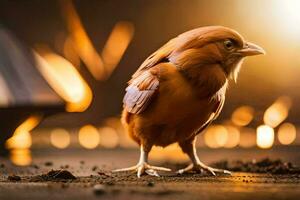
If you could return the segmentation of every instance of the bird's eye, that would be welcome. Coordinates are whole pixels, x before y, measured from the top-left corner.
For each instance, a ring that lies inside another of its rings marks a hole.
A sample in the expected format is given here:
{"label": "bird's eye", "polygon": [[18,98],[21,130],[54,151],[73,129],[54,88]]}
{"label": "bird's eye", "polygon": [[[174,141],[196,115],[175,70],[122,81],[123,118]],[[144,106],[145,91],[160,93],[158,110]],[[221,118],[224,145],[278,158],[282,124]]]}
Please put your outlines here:
{"label": "bird's eye", "polygon": [[224,45],[227,50],[232,50],[234,48],[234,44],[233,41],[228,39],[229,40],[225,40],[224,43]]}

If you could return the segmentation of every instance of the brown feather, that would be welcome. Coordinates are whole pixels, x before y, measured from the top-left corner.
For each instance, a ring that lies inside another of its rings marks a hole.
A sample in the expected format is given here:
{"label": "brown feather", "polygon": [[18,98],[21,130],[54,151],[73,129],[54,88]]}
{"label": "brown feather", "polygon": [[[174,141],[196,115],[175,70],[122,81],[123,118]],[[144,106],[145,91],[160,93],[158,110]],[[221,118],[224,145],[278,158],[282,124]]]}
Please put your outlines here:
{"label": "brown feather", "polygon": [[146,59],[134,74],[129,82],[123,102],[124,106],[122,121],[131,137],[138,143],[151,146],[156,145],[165,146],[175,142],[182,142],[193,138],[213,121],[220,113],[224,104],[227,85],[227,79],[229,75],[223,65],[226,56],[218,43],[224,39],[231,38],[235,40],[238,46],[244,46],[244,39],[236,32],[230,29],[219,26],[211,26],[192,30],[182,34],[177,37],[172,39]]}

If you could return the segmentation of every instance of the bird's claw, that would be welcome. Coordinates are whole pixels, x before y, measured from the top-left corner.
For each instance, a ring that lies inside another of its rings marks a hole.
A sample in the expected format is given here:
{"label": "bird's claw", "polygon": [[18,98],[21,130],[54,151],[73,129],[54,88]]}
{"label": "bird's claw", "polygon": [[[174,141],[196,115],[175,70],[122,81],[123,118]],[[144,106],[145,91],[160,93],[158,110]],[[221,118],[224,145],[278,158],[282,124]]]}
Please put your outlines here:
{"label": "bird's claw", "polygon": [[162,167],[152,166],[146,163],[140,163],[135,166],[127,168],[124,168],[111,171],[114,172],[118,172],[133,171],[133,170],[137,171],[137,177],[140,178],[141,176],[142,175],[146,173],[147,174],[151,176],[154,176],[159,177],[159,173],[158,175],[157,171],[171,171],[171,169]]}
{"label": "bird's claw", "polygon": [[178,174],[182,174],[189,171],[194,171],[201,172],[202,174],[203,170],[204,170],[210,173],[214,176],[216,176],[216,173],[221,173],[231,175],[231,172],[227,170],[219,169],[210,167],[203,164],[199,164],[193,165],[195,164],[190,164],[190,165],[183,169],[178,170],[177,172]]}

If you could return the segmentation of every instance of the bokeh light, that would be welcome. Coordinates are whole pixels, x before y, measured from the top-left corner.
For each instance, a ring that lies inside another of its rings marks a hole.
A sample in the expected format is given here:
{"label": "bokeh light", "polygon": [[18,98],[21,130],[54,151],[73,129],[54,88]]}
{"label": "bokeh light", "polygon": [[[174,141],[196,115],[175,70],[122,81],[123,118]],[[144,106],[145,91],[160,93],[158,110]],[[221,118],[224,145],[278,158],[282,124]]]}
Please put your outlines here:
{"label": "bokeh light", "polygon": [[225,148],[232,148],[238,145],[240,140],[240,133],[238,129],[236,127],[227,125],[228,126],[225,126],[227,130],[228,136],[226,143],[224,145]]}
{"label": "bokeh light", "polygon": [[250,148],[255,146],[256,144],[256,133],[255,129],[249,128],[244,127],[246,128],[241,128],[240,131],[240,137],[239,146],[243,148]]}
{"label": "bokeh light", "polygon": [[57,128],[57,129],[52,130],[50,134],[50,140],[52,145],[57,148],[62,149],[67,148],[70,144],[71,139],[70,136],[69,132],[66,130],[61,128]]}
{"label": "bokeh light", "polygon": [[188,156],[184,153],[183,152],[177,143],[175,143],[163,148],[164,147],[154,146],[152,149],[149,155],[149,158],[158,161],[171,161],[175,162],[188,160]]}
{"label": "bokeh light", "polygon": [[37,54],[35,54],[36,58],[38,62],[38,68],[41,73],[51,86],[67,103],[66,110],[70,112],[82,112],[88,108],[92,100],[92,92],[88,85],[73,65],[68,61],[62,57],[56,54],[47,52],[43,54],[43,59]]}
{"label": "bokeh light", "polygon": [[236,125],[239,126],[245,126],[249,124],[252,120],[254,115],[254,109],[252,107],[248,106],[242,106],[238,108],[233,112],[233,113],[231,117],[232,122]]}
{"label": "bokeh light", "polygon": [[259,125],[261,126],[257,127],[257,133],[256,138],[257,146],[264,149],[271,148],[274,142],[274,129],[271,127],[267,125]]}
{"label": "bokeh light", "polygon": [[118,145],[119,141],[119,138],[117,133],[116,130],[110,127],[102,127],[98,129],[101,137],[100,145],[106,148],[114,148]]}
{"label": "bokeh light", "polygon": [[263,120],[265,124],[270,126],[274,128],[275,127],[276,127],[286,119],[288,115],[289,110],[291,106],[291,100],[289,97],[283,96],[279,98],[265,111]]}
{"label": "bokeh light", "polygon": [[32,116],[27,119],[20,125],[17,127],[12,137],[7,140],[6,143],[6,147],[9,149],[27,149],[31,147],[32,143],[31,135],[30,132],[33,128],[37,126],[41,119],[39,116]]}
{"label": "bokeh light", "polygon": [[71,37],[69,35],[69,38],[68,36],[64,42],[63,49],[63,54],[65,58],[69,61],[77,68],[79,68],[80,64],[80,58],[77,53],[75,47],[75,45]]}
{"label": "bokeh light", "polygon": [[77,11],[74,6],[72,1],[60,1],[61,5],[62,12],[65,19],[66,24],[69,31],[72,42],[74,44],[76,53],[81,59],[95,79],[102,80],[106,77],[106,73],[104,67],[103,62],[92,43],[91,40],[85,30]]}
{"label": "bokeh light", "polygon": [[285,123],[281,125],[278,130],[278,139],[280,143],[284,145],[288,145],[294,142],[296,138],[296,128],[293,124],[289,123]]}
{"label": "bokeh light", "polygon": [[93,149],[97,147],[99,144],[100,140],[100,136],[98,130],[94,126],[90,125],[86,125],[81,128],[80,129],[78,134],[78,138],[80,145],[81,145],[85,148],[89,149]]}
{"label": "bokeh light", "polygon": [[220,125],[211,125],[204,134],[204,137],[205,143],[208,147],[212,148],[216,148],[223,147],[226,143],[228,139],[228,132],[226,128],[224,126]]}
{"label": "bokeh light", "polygon": [[10,160],[11,160],[13,164],[20,166],[27,166],[31,164],[32,160],[31,153],[29,149],[12,149],[10,152]]}
{"label": "bokeh light", "polygon": [[121,21],[116,24],[111,33],[105,45],[101,55],[102,55],[103,61],[104,62],[107,75],[106,79],[107,78],[109,77],[115,68],[118,64],[126,50],[133,36],[134,31],[134,27],[132,23],[125,21]]}

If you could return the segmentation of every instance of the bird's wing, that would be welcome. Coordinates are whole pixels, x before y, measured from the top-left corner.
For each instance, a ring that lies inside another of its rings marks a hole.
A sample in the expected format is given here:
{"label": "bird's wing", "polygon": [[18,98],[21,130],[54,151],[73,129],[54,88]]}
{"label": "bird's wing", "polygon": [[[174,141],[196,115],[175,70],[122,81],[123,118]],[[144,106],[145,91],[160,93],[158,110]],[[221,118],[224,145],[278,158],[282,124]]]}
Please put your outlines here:
{"label": "bird's wing", "polygon": [[163,46],[147,58],[133,75],[131,79],[128,83],[128,87],[126,89],[126,93],[123,99],[123,104],[127,111],[131,113],[136,114],[140,113],[145,110],[147,106],[151,101],[151,100],[159,86],[159,80],[157,76],[153,73],[155,66],[160,63],[166,61],[167,57],[171,54],[175,46],[176,37],[168,42]]}
{"label": "bird's wing", "polygon": [[145,110],[157,89],[158,89],[159,83],[158,77],[154,76],[148,69],[147,71],[143,71],[140,75],[135,78],[131,80],[131,82],[126,89],[126,93],[123,99],[123,104],[127,111],[134,114],[138,114]]}
{"label": "bird's wing", "polygon": [[167,58],[173,51],[175,49],[176,43],[177,38],[173,38],[168,42],[152,54],[143,62],[136,72],[132,75],[132,79],[129,82],[129,83],[139,76],[145,71],[153,67],[159,63],[162,62],[167,59]]}

